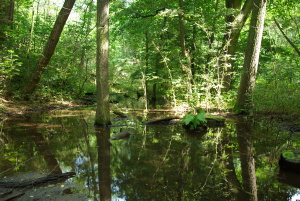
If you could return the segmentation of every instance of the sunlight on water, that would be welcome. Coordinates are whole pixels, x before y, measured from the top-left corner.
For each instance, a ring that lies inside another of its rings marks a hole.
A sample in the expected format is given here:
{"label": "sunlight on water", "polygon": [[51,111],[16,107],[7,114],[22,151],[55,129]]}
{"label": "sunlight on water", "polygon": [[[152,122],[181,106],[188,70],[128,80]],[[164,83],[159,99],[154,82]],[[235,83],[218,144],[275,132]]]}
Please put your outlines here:
{"label": "sunlight on water", "polygon": [[292,197],[291,201],[300,201],[300,189],[298,189],[296,194],[292,196]]}

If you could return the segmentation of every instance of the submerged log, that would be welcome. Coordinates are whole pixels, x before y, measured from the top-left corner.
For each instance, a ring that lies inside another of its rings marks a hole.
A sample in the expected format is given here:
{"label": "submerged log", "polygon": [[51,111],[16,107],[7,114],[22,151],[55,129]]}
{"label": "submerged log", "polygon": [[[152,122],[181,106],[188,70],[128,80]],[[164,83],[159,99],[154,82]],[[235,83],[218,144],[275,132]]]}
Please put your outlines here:
{"label": "submerged log", "polygon": [[109,139],[112,140],[127,139],[131,136],[130,135],[132,134],[127,131],[124,131],[120,132],[120,133],[116,135]]}
{"label": "submerged log", "polygon": [[142,125],[149,125],[164,124],[170,124],[170,121],[175,119],[179,119],[181,117],[165,117],[167,118],[163,118],[150,121],[144,122],[143,121]]}
{"label": "submerged log", "polygon": [[34,186],[43,184],[47,183],[51,183],[58,182],[62,180],[66,180],[67,179],[75,176],[77,174],[74,172],[68,172],[64,173],[55,175],[50,175],[36,179],[28,181],[18,182],[10,182],[0,181],[0,187],[5,188],[24,188],[30,186]]}
{"label": "submerged log", "polygon": [[128,118],[128,116],[124,113],[118,110],[113,110],[113,113],[119,117],[124,118]]}
{"label": "submerged log", "polygon": [[209,127],[224,127],[225,125],[225,120],[224,118],[216,117],[210,117],[205,119],[207,120],[206,125]]}
{"label": "submerged log", "polygon": [[300,173],[300,150],[294,150],[292,151],[288,151],[282,152],[279,161],[279,165],[281,170],[286,171],[290,171],[298,173]]}

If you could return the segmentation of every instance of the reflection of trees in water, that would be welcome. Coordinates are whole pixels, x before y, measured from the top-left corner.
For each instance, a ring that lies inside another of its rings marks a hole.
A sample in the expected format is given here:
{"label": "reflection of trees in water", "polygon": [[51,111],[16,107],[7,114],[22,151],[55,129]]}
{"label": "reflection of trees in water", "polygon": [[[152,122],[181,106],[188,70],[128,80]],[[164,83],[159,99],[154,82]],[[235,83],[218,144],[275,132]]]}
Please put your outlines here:
{"label": "reflection of trees in water", "polygon": [[246,200],[251,200],[255,201],[258,200],[257,193],[256,179],[255,166],[255,162],[254,157],[252,140],[254,133],[252,127],[251,122],[247,121],[240,121],[236,123],[236,128],[238,143],[240,158],[241,162],[242,182],[243,189],[245,192],[244,196],[249,198],[247,199],[243,199]]}
{"label": "reflection of trees in water", "polygon": [[123,198],[132,199],[158,199],[168,198],[178,200],[192,199],[198,196],[208,199],[214,199],[218,197],[224,197],[226,193],[222,187],[222,183],[216,183],[222,175],[215,175],[222,167],[222,162],[217,160],[215,154],[215,144],[218,139],[219,134],[209,133],[208,135],[200,136],[187,135],[180,126],[148,126],[145,131],[143,126],[139,130],[141,135],[135,135],[127,141],[119,141],[113,142],[112,155],[112,169],[114,178],[112,185],[118,196]]}
{"label": "reflection of trees in water", "polygon": [[96,133],[98,149],[98,174],[99,184],[100,200],[103,201],[111,200],[111,188],[110,157],[110,145],[111,145],[109,141],[110,135],[110,128],[101,128],[101,127],[96,129]]}
{"label": "reflection of trees in water", "polygon": [[[132,136],[127,140],[112,141],[112,147],[108,143],[109,132],[103,135],[104,130],[95,131],[93,124],[94,115],[91,115],[91,119],[78,116],[57,117],[48,115],[39,118],[38,123],[34,123],[35,119],[31,119],[27,126],[22,122],[23,127],[17,126],[10,130],[4,129],[3,136],[7,143],[5,153],[17,154],[19,161],[24,161],[37,157],[38,162],[31,160],[20,167],[19,172],[33,170],[51,172],[58,163],[62,170],[72,171],[75,165],[77,176],[71,180],[83,187],[81,192],[88,194],[90,199],[97,198],[101,195],[99,189],[109,195],[111,190],[113,196],[130,200],[160,200],[165,199],[180,200],[193,200],[197,199],[206,200],[248,200],[254,198],[245,192],[255,192],[255,175],[254,162],[252,157],[254,146],[256,154],[263,154],[287,142],[290,138],[289,134],[282,133],[275,135],[266,126],[262,127],[258,124],[246,123],[238,125],[229,122],[225,128],[209,129],[208,133],[200,135],[188,134],[179,126],[136,126]],[[286,200],[294,194],[295,190],[289,186],[278,183],[276,179],[276,163],[272,166],[267,164],[267,158],[256,158],[256,168],[259,200]],[[112,131],[119,131],[120,128],[111,128]],[[31,129],[29,125],[36,124],[35,128]],[[1,170],[5,167],[1,160]],[[268,173],[263,172],[268,166]],[[13,162],[9,162],[9,166],[13,166]],[[47,132],[50,128],[52,133]],[[14,121],[9,124],[16,124]],[[111,183],[112,190],[109,189]],[[273,193],[268,193],[269,189]]]}

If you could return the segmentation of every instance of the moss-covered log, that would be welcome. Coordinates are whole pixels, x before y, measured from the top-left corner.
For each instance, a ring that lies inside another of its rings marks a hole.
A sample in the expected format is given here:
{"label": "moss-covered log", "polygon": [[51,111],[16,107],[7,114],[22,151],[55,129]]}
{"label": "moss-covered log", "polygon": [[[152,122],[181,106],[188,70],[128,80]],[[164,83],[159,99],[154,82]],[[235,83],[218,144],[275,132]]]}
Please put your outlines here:
{"label": "moss-covered log", "polygon": [[279,165],[281,170],[286,171],[290,171],[300,173],[300,150],[294,150],[292,151],[288,151],[282,152],[281,157],[280,155]]}

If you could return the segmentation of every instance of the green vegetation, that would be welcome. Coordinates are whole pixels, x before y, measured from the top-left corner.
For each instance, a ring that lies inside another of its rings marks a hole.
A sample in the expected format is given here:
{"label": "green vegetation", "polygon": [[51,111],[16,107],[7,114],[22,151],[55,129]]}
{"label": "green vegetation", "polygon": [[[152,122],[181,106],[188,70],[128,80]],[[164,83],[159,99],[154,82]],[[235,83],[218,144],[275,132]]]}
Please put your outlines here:
{"label": "green vegetation", "polygon": [[295,156],[293,152],[290,151],[286,151],[282,153],[283,157],[287,159],[295,159]]}
{"label": "green vegetation", "polygon": [[188,126],[189,128],[189,129],[193,130],[197,129],[198,126],[205,126],[207,121],[205,117],[205,111],[200,111],[199,113],[195,115],[191,114],[187,114],[182,121],[182,123],[184,126]]}
{"label": "green vegetation", "polygon": [[[243,1],[178,1],[164,0],[158,1],[140,0],[110,1],[109,44],[109,92],[137,94],[144,97],[139,101],[144,101],[143,107],[160,104],[166,104],[173,107],[216,109],[224,111],[232,110],[237,101],[238,93],[244,93],[246,97],[244,104],[247,108],[237,108],[246,112],[275,113],[300,113],[299,58],[299,17],[300,11],[298,1],[276,0],[267,3],[257,74],[253,79],[249,91],[243,92],[238,91],[243,71],[245,53],[249,39],[248,35],[251,18],[251,0]],[[29,84],[31,75],[36,71],[55,21],[64,1],[34,1],[30,0],[14,1],[6,0],[0,11],[0,97],[6,99],[24,99],[22,92]],[[25,94],[31,100],[36,100],[41,102],[50,101],[76,100],[83,97],[85,93],[96,93],[96,52],[97,48],[96,37],[97,32],[96,23],[97,17],[96,2],[83,0],[78,0],[75,4],[60,36],[53,55],[41,74],[41,78],[33,94]],[[14,12],[3,12],[10,9],[14,3]],[[195,121],[190,115],[189,122]]]}

